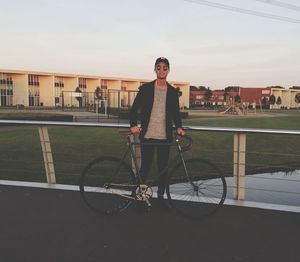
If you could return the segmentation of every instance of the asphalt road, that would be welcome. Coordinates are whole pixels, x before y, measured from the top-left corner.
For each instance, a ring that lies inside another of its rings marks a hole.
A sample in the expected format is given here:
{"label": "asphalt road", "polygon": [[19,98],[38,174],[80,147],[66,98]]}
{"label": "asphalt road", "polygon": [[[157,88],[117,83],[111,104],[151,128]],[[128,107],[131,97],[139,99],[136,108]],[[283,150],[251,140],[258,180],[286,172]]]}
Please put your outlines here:
{"label": "asphalt road", "polygon": [[155,208],[147,213],[139,213],[133,208],[119,215],[107,217],[94,213],[87,208],[81,199],[79,192],[58,190],[5,186],[0,186],[0,205],[1,209],[0,222],[1,229],[0,238],[0,261],[5,262],[18,261],[27,262],[53,262],[64,261],[77,262],[144,261],[154,262],[217,261],[247,261],[251,262],[264,261],[279,262],[300,261],[299,239],[300,233],[300,214],[249,208],[226,206],[213,216],[201,221],[190,220],[182,217],[174,212],[169,212]]}

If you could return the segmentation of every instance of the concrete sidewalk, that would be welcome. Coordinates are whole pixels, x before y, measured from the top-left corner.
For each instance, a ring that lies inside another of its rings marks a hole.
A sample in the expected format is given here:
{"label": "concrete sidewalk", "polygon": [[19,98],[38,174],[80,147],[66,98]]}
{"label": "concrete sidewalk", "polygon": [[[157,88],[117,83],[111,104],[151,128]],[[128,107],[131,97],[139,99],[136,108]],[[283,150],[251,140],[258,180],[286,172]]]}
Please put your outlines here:
{"label": "concrete sidewalk", "polygon": [[97,261],[152,261],[174,262],[197,261],[231,261],[268,261],[275,262],[300,261],[299,241],[300,229],[300,214],[267,210],[229,206],[224,206],[220,211],[210,218],[200,221],[186,219],[173,212],[169,212],[153,208],[150,213],[137,213],[133,208],[119,215],[109,217],[93,213],[85,205],[81,199],[79,192],[73,191],[5,186],[1,185],[0,190],[1,223],[0,246],[1,261],[6,262],[16,261],[45,262],[70,261],[74,262]]}

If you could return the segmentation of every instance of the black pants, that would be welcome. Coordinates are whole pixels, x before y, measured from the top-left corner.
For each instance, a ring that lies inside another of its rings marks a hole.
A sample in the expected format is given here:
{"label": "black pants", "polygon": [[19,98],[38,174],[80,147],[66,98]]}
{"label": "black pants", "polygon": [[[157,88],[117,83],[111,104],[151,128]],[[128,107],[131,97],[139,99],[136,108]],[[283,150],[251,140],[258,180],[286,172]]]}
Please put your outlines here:
{"label": "black pants", "polygon": [[141,139],[141,166],[140,173],[142,181],[145,183],[147,180],[152,163],[154,155],[156,148],[157,154],[157,165],[159,174],[158,183],[158,195],[163,196],[165,190],[167,177],[167,172],[168,174],[167,168],[162,174],[161,172],[167,167],[168,163],[170,148],[170,142],[167,142],[167,140],[153,139]]}

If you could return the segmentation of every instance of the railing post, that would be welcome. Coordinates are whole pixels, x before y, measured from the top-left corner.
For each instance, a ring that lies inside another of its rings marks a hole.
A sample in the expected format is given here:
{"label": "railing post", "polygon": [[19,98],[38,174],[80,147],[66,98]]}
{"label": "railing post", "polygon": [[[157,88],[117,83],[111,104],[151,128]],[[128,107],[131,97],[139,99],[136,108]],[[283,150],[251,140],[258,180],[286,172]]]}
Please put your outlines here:
{"label": "railing post", "polygon": [[56,182],[56,180],[54,166],[51,148],[49,136],[47,127],[43,126],[38,127],[40,139],[42,149],[44,162],[47,180],[48,183],[51,184],[55,184]]}
{"label": "railing post", "polygon": [[236,133],[238,134],[234,134],[234,153],[233,174],[233,188],[234,192],[233,193],[234,199],[239,200],[244,200],[245,198],[245,167],[246,145],[246,134],[242,133]]}

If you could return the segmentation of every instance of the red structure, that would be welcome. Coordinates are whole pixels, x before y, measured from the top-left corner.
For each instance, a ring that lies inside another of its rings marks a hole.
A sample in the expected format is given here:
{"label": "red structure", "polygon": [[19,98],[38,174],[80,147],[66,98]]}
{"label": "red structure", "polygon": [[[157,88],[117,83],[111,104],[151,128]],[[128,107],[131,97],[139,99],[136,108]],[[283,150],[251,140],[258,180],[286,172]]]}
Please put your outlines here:
{"label": "red structure", "polygon": [[210,90],[212,91],[212,95],[210,99],[207,99],[206,95],[207,91],[207,90],[191,90],[190,93],[190,106],[199,106],[218,105],[225,105],[224,92],[225,94],[224,90]]}
{"label": "red structure", "polygon": [[223,90],[214,90],[212,96],[211,100],[213,105],[225,105],[225,91]]}
{"label": "red structure", "polygon": [[190,106],[206,106],[217,105],[221,106],[225,105],[229,102],[235,101],[235,97],[239,96],[242,103],[254,104],[259,105],[261,104],[267,106],[270,104],[271,89],[267,88],[247,87],[241,87],[234,91],[229,91],[225,94],[225,90],[212,90],[212,95],[210,99],[207,99],[206,94],[207,90],[200,90],[190,89]]}
{"label": "red structure", "polygon": [[271,94],[271,89],[269,88],[256,88],[250,87],[244,88],[246,87],[241,87],[239,91],[241,99],[242,102],[251,104],[253,103],[260,104],[260,103],[264,104],[264,100],[266,105],[269,105],[269,102]]}

